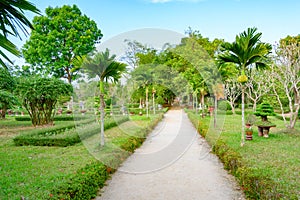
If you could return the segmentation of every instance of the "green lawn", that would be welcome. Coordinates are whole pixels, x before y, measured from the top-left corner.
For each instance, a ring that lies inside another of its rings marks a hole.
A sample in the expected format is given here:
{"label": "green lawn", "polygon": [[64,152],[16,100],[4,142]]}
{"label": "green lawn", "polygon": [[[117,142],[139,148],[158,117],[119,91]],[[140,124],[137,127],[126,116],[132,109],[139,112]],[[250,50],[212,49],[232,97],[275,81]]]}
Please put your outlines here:
{"label": "green lawn", "polygon": [[[1,176],[0,181],[0,200],[10,199],[20,199],[23,197],[27,199],[49,199],[52,190],[63,183],[70,174],[74,173],[88,164],[96,160],[94,156],[89,151],[89,147],[82,143],[72,146],[65,147],[29,146],[15,146],[12,139],[22,131],[33,129],[30,122],[16,121],[12,118],[0,122],[0,172]],[[125,134],[136,134],[141,127],[148,127],[151,118],[146,119],[143,117],[132,117],[131,121],[126,122],[118,127],[111,128],[105,131],[109,143],[118,143],[118,138],[124,137]],[[99,144],[99,140],[97,140],[98,134],[91,137],[90,139],[95,147]],[[68,123],[66,122],[56,122],[59,123]],[[132,126],[134,124],[137,126]]]}
{"label": "green lawn", "polygon": [[[269,117],[269,120],[278,125],[274,128],[270,128],[269,138],[258,137],[257,127],[254,126],[253,141],[246,141],[244,147],[241,147],[241,115],[228,115],[224,117],[225,121],[224,126],[218,124],[217,130],[213,128],[213,121],[209,117],[202,119],[200,117],[199,128],[202,132],[209,130],[206,134],[206,138],[213,147],[218,145],[217,141],[223,140],[228,147],[241,156],[243,166],[256,170],[258,172],[258,176],[271,178],[269,179],[276,184],[277,196],[271,198],[286,199],[300,199],[300,138],[300,121],[298,121],[295,130],[290,131],[285,128],[283,121],[273,117]],[[272,186],[269,187],[272,189],[266,188],[264,192],[270,196],[273,196]],[[222,133],[217,135],[216,130],[220,131]],[[245,188],[243,189],[247,190],[250,188]]]}

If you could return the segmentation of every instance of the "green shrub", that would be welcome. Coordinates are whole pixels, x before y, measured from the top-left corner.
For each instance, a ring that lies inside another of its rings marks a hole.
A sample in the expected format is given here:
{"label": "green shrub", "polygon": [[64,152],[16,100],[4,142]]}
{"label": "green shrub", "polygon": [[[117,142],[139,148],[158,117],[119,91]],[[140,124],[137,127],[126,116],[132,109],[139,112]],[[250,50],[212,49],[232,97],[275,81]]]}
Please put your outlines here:
{"label": "green shrub", "polygon": [[[87,118],[87,116],[81,116],[65,115],[59,115],[54,117],[54,121],[74,121],[83,120]],[[31,121],[31,120],[30,116],[16,116],[15,119],[17,121]]]}
{"label": "green shrub", "polygon": [[227,110],[226,113],[226,115],[233,115],[233,114],[232,110]]}
{"label": "green shrub", "polygon": [[64,200],[73,199],[81,200],[84,199],[90,199],[95,198],[99,189],[104,186],[105,182],[109,177],[109,168],[100,162],[96,161],[87,165],[73,174],[70,174],[66,182],[64,182],[59,186],[52,191],[50,195],[50,199],[66,199]]}
{"label": "green shrub", "polygon": [[[89,137],[95,134],[100,132],[100,127],[98,123],[93,119],[87,119],[89,120],[80,121],[80,124],[77,125],[73,122],[66,125],[62,125],[46,128],[41,129],[37,129],[22,133],[13,139],[16,146],[23,146],[27,145],[40,146],[62,146],[62,147],[74,145],[75,144],[81,142],[82,139]],[[117,125],[129,120],[129,117],[119,117],[114,119],[110,118],[105,121],[104,128],[106,130],[113,127],[117,126]]]}

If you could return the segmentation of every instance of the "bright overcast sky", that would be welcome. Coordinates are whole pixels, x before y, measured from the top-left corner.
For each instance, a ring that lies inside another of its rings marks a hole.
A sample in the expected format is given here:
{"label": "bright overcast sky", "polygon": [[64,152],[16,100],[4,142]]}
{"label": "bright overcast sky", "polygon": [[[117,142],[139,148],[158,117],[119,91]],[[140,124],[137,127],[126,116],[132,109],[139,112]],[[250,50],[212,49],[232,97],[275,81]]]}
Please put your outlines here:
{"label": "bright overcast sky", "polygon": [[[71,5],[76,4],[82,12],[95,21],[104,35],[102,41],[106,41],[113,37],[125,32],[143,28],[155,28],[166,29],[183,34],[187,30],[189,26],[194,30],[199,30],[202,35],[211,39],[218,38],[228,41],[233,41],[236,35],[249,27],[257,27],[259,31],[263,33],[262,40],[273,44],[281,38],[291,35],[296,35],[300,34],[300,0],[47,0],[28,0],[33,3],[44,13],[46,7],[50,6],[52,7],[61,6],[66,4]],[[16,43],[19,48],[23,45],[24,41]],[[29,19],[32,19],[32,15],[26,13]]]}

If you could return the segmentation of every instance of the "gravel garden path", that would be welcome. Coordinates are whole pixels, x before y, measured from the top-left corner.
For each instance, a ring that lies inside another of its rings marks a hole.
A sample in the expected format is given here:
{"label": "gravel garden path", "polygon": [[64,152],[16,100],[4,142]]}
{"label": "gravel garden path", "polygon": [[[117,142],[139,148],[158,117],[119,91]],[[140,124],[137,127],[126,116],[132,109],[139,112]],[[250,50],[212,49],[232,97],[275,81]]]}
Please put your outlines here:
{"label": "gravel garden path", "polygon": [[245,199],[234,178],[224,169],[222,164],[215,155],[210,153],[210,148],[204,139],[198,134],[185,113],[181,110],[171,110],[166,113],[164,118],[149,135],[147,139],[141,147],[135,151],[112,176],[100,193],[96,200],[198,200],[227,200],[232,200]]}

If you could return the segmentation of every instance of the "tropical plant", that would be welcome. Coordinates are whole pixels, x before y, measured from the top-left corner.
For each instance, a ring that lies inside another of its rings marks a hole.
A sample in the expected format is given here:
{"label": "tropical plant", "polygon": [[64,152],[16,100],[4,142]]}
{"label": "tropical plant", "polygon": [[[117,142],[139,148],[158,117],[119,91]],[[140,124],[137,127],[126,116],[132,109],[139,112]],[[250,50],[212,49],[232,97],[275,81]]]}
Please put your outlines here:
{"label": "tropical plant", "polygon": [[101,114],[100,115],[101,137],[100,145],[103,146],[105,145],[104,130],[104,117],[105,113],[104,110],[105,106],[104,95],[104,82],[109,82],[107,81],[115,82],[113,83],[118,82],[122,75],[126,70],[126,64],[115,61],[116,55],[114,55],[110,56],[109,51],[107,48],[104,52],[98,52],[94,55],[88,55],[83,63],[83,68],[90,78],[94,78],[98,76],[99,80],[100,102],[100,110]]}
{"label": "tropical plant", "polygon": [[[28,27],[32,29],[33,27],[29,20],[24,16],[24,11],[30,11],[39,14],[40,12],[34,5],[26,0],[0,0],[0,28],[2,32],[0,35],[0,47],[6,50],[14,55],[19,57],[20,53],[17,48],[7,37],[10,36],[21,38],[19,31],[20,29],[24,34],[25,36],[28,35],[28,31],[26,28]],[[0,55],[6,60],[12,64],[13,63],[4,52],[0,48]],[[6,68],[6,65],[0,56],[0,65]]]}
{"label": "tropical plant", "polygon": [[220,53],[218,56],[218,60],[220,65],[227,63],[234,63],[240,72],[240,77],[239,75],[238,80],[241,84],[242,98],[242,128],[241,145],[244,146],[245,136],[245,131],[244,127],[245,121],[245,103],[244,105],[245,97],[245,88],[244,84],[247,82],[248,78],[246,75],[245,71],[251,68],[255,67],[259,68],[266,67],[267,56],[271,53],[272,47],[270,44],[264,43],[260,41],[262,34],[257,32],[257,28],[248,28],[247,30],[237,35],[235,41],[231,43],[226,42],[221,45]]}
{"label": "tropical plant", "polygon": [[54,117],[55,112],[53,111],[58,100],[62,96],[70,96],[73,91],[72,85],[66,83],[61,80],[54,78],[30,77],[20,79],[16,89],[16,92],[22,101],[22,104],[28,112],[30,116],[33,126],[41,125],[45,125],[52,124]]}

